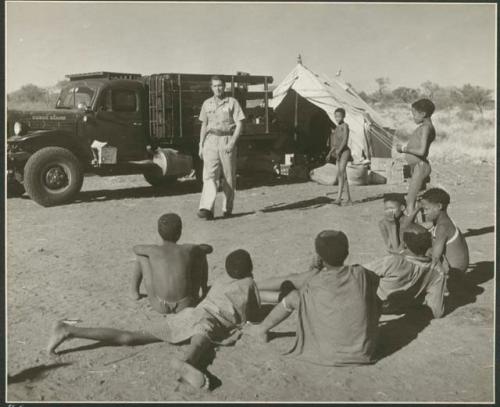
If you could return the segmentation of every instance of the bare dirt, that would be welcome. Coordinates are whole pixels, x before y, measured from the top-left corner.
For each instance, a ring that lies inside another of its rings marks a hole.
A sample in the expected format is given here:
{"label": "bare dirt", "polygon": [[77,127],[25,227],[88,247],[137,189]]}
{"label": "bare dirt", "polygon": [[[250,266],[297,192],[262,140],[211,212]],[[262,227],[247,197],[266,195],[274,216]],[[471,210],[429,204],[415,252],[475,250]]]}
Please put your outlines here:
{"label": "bare dirt", "polygon": [[245,248],[253,255],[255,279],[305,270],[313,251],[313,237],[327,227],[347,232],[351,245],[350,263],[363,262],[385,254],[376,223],[382,212],[381,194],[388,191],[403,191],[405,186],[379,185],[353,188],[355,206],[339,208],[330,204],[336,188],[309,183],[260,185],[242,179],[236,202],[236,218],[204,222],[195,217],[199,196],[192,183],[184,182],[170,192],[154,192],[140,176],[106,178],[88,177],[77,202],[55,208],[43,208],[26,198],[9,199],[7,203],[7,342],[8,400],[121,401],[241,400],[246,401],[282,400],[305,401],[489,401],[493,400],[494,348],[494,167],[486,164],[469,166],[470,174],[464,175],[464,166],[436,165],[433,183],[445,187],[453,197],[449,213],[466,235],[471,254],[471,277],[477,283],[470,300],[455,304],[455,309],[442,319],[429,321],[417,316],[384,316],[381,322],[380,359],[374,366],[329,368],[307,364],[279,355],[293,344],[294,316],[275,329],[279,334],[269,344],[259,345],[245,337],[234,346],[220,348],[208,371],[221,381],[211,393],[201,393],[173,380],[169,360],[182,354],[183,348],[161,343],[134,347],[114,347],[84,340],[73,340],[62,344],[59,357],[48,357],[45,350],[53,322],[62,318],[80,318],[83,326],[108,326],[132,330],[145,324],[152,313],[145,300],[135,301],[128,297],[133,258],[131,247],[136,243],[157,242],[156,221],[161,214],[171,211],[179,213],[184,221],[183,242],[211,243],[216,250],[209,257],[211,280],[223,272],[223,259],[232,249]]}

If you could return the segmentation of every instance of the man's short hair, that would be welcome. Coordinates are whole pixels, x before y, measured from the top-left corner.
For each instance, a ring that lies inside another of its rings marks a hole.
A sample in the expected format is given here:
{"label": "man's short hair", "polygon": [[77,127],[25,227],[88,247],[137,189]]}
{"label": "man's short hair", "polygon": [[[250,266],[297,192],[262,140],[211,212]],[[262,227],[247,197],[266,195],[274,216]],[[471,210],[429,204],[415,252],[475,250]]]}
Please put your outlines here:
{"label": "man's short hair", "polygon": [[211,77],[210,82],[212,85],[213,81],[221,81],[224,87],[226,85],[225,80],[221,77],[217,75],[215,75]]}
{"label": "man's short hair", "polygon": [[177,242],[181,236],[182,230],[182,223],[181,219],[178,214],[172,213],[168,213],[161,216],[158,220],[158,232],[162,239],[166,241]]}
{"label": "man's short hair", "polygon": [[338,113],[337,112],[342,114],[344,118],[346,116],[346,112],[344,108],[337,108],[334,112],[334,113]]}
{"label": "man's short hair", "polygon": [[225,264],[226,271],[231,278],[236,279],[242,279],[248,277],[252,277],[253,264],[250,255],[247,251],[242,249],[239,249],[232,252],[228,255],[226,259]]}
{"label": "man's short hair", "polygon": [[430,188],[422,195],[422,199],[424,199],[432,203],[437,204],[441,204],[444,211],[445,210],[446,210],[450,202],[450,196],[447,192],[440,188]]}
{"label": "man's short hair", "polygon": [[315,248],[316,252],[325,263],[331,266],[342,266],[348,254],[348,250],[349,248],[347,236],[341,231],[329,230],[325,230],[320,232],[315,239]]}
{"label": "man's short hair", "polygon": [[427,229],[422,226],[418,224],[410,224],[405,230],[403,234],[403,238],[404,242],[409,250],[414,254],[422,256],[426,254],[428,250],[432,247],[432,235]]}
{"label": "man's short hair", "polygon": [[406,206],[406,201],[404,195],[405,194],[397,193],[385,193],[383,197],[383,202],[393,202],[403,206]]}
{"label": "man's short hair", "polygon": [[418,100],[411,105],[414,109],[420,112],[425,113],[426,117],[431,117],[435,110],[435,106],[433,102],[429,99],[425,98]]}

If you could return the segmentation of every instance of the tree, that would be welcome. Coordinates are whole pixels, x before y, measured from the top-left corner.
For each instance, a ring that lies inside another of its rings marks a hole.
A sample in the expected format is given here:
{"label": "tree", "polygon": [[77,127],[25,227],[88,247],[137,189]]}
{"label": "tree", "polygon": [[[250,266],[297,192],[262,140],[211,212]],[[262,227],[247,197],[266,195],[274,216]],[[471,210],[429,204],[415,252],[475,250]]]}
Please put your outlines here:
{"label": "tree", "polygon": [[386,77],[378,77],[380,78],[376,78],[375,80],[379,88],[378,91],[379,98],[381,99],[383,95],[387,90],[388,86],[390,82],[390,79]]}
{"label": "tree", "polygon": [[463,102],[467,104],[471,104],[475,106],[479,111],[482,116],[484,107],[488,104],[492,102],[492,91],[489,89],[483,88],[479,86],[473,86],[469,84],[465,84],[460,90],[463,98]]}
{"label": "tree", "polygon": [[434,97],[436,92],[440,89],[439,85],[430,81],[427,81],[423,83],[422,82],[421,86],[424,95],[428,98],[432,100]]}
{"label": "tree", "polygon": [[404,87],[397,87],[393,92],[393,94],[395,98],[400,100],[405,103],[410,103],[414,101],[418,98],[419,94],[417,90],[412,88]]}
{"label": "tree", "polygon": [[47,96],[47,91],[33,84],[23,85],[19,90],[13,92],[8,95],[8,100],[19,102],[28,102],[33,103],[41,101],[46,100]]}

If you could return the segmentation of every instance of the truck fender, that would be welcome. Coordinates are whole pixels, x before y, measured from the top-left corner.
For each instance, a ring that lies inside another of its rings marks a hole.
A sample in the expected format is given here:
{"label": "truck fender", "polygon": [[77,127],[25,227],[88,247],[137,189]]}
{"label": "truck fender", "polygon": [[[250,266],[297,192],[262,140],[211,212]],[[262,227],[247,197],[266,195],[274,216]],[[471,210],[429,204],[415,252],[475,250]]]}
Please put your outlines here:
{"label": "truck fender", "polygon": [[82,138],[78,138],[68,131],[60,130],[37,130],[20,137],[16,137],[16,141],[20,143],[20,147],[28,152],[33,153],[45,147],[61,147],[69,150],[84,162],[89,162],[92,157],[92,152],[89,144]]}

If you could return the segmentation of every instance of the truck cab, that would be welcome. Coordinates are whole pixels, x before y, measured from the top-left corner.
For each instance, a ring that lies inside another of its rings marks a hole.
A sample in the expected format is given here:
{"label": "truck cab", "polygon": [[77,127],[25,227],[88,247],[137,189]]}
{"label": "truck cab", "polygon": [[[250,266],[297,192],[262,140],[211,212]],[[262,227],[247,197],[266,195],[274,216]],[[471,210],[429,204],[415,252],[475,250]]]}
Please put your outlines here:
{"label": "truck cab", "polygon": [[[101,176],[133,174],[144,174],[146,180],[155,187],[167,186],[177,179],[202,168],[197,155],[200,126],[198,115],[203,101],[212,95],[209,86],[211,75],[169,73],[144,76],[130,73],[95,72],[83,74],[67,75],[70,81],[61,91],[54,110],[47,111],[8,111],[7,159],[8,185],[10,194],[27,192],[32,199],[44,206],[52,206],[72,201],[81,189],[85,173],[93,173]],[[227,93],[237,98],[250,119],[240,139],[245,148],[253,148],[254,144],[270,144],[277,136],[270,131],[268,103],[269,92],[268,87],[273,77],[239,73],[235,75],[222,75],[228,86]],[[256,85],[265,87],[261,92],[248,90]],[[262,100],[258,106],[251,106],[254,100]]]}

